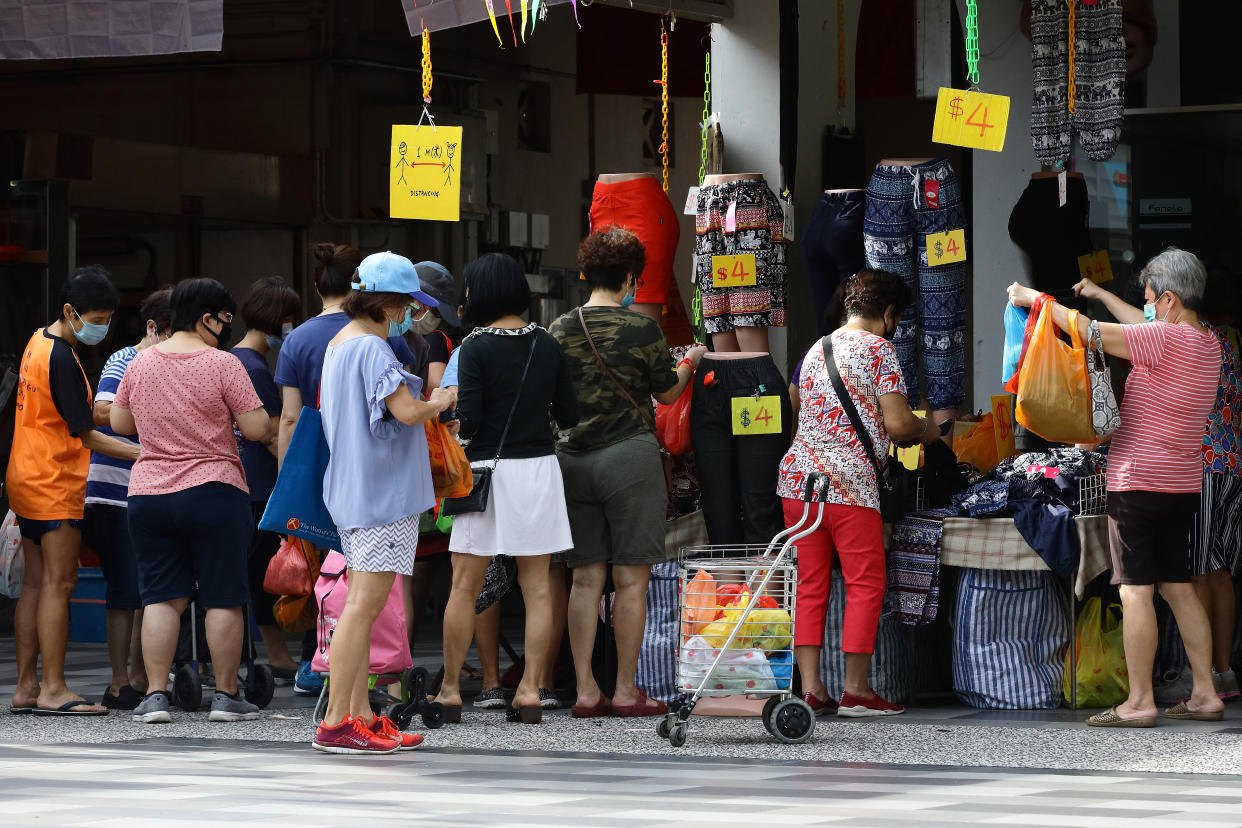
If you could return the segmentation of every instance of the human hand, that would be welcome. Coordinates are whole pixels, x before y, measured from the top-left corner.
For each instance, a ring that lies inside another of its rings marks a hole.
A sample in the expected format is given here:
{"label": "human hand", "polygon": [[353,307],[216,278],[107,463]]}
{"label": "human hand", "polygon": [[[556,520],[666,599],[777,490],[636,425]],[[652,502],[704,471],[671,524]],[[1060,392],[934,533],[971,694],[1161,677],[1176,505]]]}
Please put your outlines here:
{"label": "human hand", "polygon": [[1016,281],[1007,288],[1010,303],[1016,307],[1029,307],[1033,305],[1037,297],[1040,295],[1038,291],[1020,284]]}
{"label": "human hand", "polygon": [[694,364],[697,367],[704,355],[708,352],[708,348],[703,345],[695,345],[688,350],[685,358],[690,359]]}
{"label": "human hand", "polygon": [[930,445],[942,439],[943,435],[940,432],[940,424],[936,423],[930,418],[928,418],[928,423],[919,442],[923,445]]}
{"label": "human hand", "polygon": [[439,411],[443,411],[454,407],[456,394],[448,389],[440,387],[432,390],[429,401],[432,405],[436,406]]}
{"label": "human hand", "polygon": [[454,419],[444,424],[451,435],[456,436],[460,433],[461,424],[459,419]]}
{"label": "human hand", "polygon": [[1100,299],[1105,290],[1092,280],[1084,278],[1073,287],[1074,294],[1091,300]]}

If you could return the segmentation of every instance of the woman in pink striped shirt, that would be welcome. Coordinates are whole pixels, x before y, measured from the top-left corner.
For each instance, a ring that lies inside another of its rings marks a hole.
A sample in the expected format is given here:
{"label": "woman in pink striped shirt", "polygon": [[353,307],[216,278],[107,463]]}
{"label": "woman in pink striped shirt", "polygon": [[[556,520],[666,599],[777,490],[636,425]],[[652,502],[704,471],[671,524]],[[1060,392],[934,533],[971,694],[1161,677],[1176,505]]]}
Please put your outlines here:
{"label": "woman in pink striped shirt", "polygon": [[[1202,441],[1216,396],[1222,358],[1219,340],[1199,319],[1207,271],[1196,255],[1172,247],[1150,260],[1140,274],[1146,302],[1142,312],[1132,308],[1118,316],[1121,324],[1099,324],[1104,352],[1132,362],[1121,408],[1121,425],[1112,437],[1108,466],[1108,519],[1114,583],[1119,585],[1125,620],[1125,649],[1130,685],[1128,700],[1087,720],[1088,725],[1104,727],[1151,727],[1157,723],[1157,709],[1152,686],[1152,670],[1157,641],[1154,595],[1157,586],[1177,618],[1194,678],[1192,697],[1164,711],[1166,717],[1176,719],[1221,720],[1223,706],[1214,689],[1211,671],[1211,637],[1208,619],[1191,583],[1189,532],[1198,507],[1202,481]],[[1031,306],[1039,292],[1015,283],[1008,290],[1014,306]],[[1054,320],[1063,331],[1070,327],[1067,308],[1048,300]],[[1087,318],[1078,317],[1079,333],[1087,340]]]}

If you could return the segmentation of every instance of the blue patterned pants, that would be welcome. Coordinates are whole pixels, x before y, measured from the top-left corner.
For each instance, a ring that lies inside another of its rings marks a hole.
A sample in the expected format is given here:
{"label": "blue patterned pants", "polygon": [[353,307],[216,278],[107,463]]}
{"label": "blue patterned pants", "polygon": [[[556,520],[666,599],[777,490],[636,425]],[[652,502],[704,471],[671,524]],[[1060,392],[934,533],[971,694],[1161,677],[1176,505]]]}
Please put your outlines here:
{"label": "blue patterned pants", "polygon": [[966,325],[966,271],[965,262],[928,267],[925,235],[966,227],[958,177],[946,160],[936,159],[929,162],[910,166],[878,165],[869,184],[864,222],[864,243],[867,267],[898,273],[911,288],[912,303],[902,316],[894,338],[912,408],[921,400],[918,364],[921,356],[926,384],[926,401],[932,410],[957,408],[964,400]]}

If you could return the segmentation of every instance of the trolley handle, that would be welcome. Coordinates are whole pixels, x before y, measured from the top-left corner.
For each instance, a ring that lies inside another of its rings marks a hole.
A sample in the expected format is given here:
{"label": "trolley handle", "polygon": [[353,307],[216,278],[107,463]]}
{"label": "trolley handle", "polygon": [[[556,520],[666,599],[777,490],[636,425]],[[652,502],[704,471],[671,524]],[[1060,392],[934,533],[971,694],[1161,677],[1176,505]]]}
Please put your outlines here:
{"label": "trolley handle", "polygon": [[[811,472],[806,475],[803,500],[808,503],[819,501],[820,502],[826,502],[828,486],[828,476],[820,472]],[[818,499],[815,494],[815,486],[817,482],[821,482],[820,493]]]}

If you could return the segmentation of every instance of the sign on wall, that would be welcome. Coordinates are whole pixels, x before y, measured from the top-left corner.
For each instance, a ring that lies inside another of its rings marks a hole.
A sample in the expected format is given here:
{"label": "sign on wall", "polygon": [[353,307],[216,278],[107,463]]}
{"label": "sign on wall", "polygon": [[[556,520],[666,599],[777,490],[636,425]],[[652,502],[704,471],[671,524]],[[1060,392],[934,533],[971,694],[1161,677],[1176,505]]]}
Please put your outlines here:
{"label": "sign on wall", "polygon": [[458,221],[460,217],[462,146],[462,127],[393,125],[390,156],[390,217],[397,218],[449,221]]}

